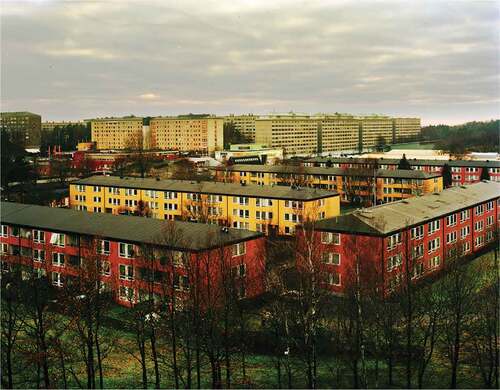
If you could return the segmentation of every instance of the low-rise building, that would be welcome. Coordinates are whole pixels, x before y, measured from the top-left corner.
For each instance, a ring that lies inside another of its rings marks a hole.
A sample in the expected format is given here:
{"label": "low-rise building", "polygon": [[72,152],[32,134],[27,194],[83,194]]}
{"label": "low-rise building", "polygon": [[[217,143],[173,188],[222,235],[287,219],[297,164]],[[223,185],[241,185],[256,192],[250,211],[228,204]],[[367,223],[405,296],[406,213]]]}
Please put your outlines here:
{"label": "low-rise building", "polygon": [[[417,159],[407,159],[412,169],[419,171],[431,173],[441,173],[445,165],[449,165],[452,176],[452,186],[458,186],[480,182],[483,175],[483,170],[486,169],[490,180],[500,182],[500,160],[451,160]],[[383,169],[397,169],[400,159],[388,158],[381,158],[377,159],[371,158],[347,157],[316,157],[306,161],[303,165],[310,166],[330,167],[343,168],[363,168],[377,166]]]}
{"label": "low-rise building", "polygon": [[271,164],[284,158],[283,149],[278,149],[268,148],[267,145],[259,144],[235,144],[230,146],[230,150],[224,150],[215,152],[215,158],[220,161],[226,161],[232,163],[236,161],[245,161],[254,162],[261,164]]}
{"label": "low-rise building", "polygon": [[[498,226],[500,215],[500,183],[484,182],[471,185],[448,189],[440,193],[414,198],[360,210],[338,217],[317,222],[314,227],[313,246],[309,241],[308,246],[317,248],[314,255],[319,269],[324,272],[326,285],[334,292],[343,293],[355,287],[357,274],[362,280],[363,288],[374,288],[382,286],[388,291],[397,290],[407,274],[414,282],[435,274],[446,267],[448,262],[463,256],[474,256],[490,248],[498,246]],[[298,240],[303,243],[309,237],[304,235],[298,230]]]}
{"label": "low-rise building", "polygon": [[[213,225],[166,221],[128,216],[117,216],[24,204],[1,202],[1,232],[0,236],[2,271],[18,272],[25,278],[30,276],[47,278],[52,285],[62,288],[77,286],[78,278],[89,278],[88,267],[96,267],[97,278],[105,289],[111,292],[120,304],[129,305],[139,301],[150,299],[160,300],[165,296],[175,295],[180,304],[194,291],[201,296],[217,291],[229,280],[238,298],[257,296],[264,291],[265,249],[263,234],[244,230],[218,227]],[[206,287],[210,280],[210,288]]]}
{"label": "low-rise building", "polygon": [[230,165],[216,168],[216,180],[239,183],[265,185],[279,185],[309,187],[331,190],[338,192],[343,202],[354,203],[374,204],[386,203],[421,195],[443,191],[443,182],[440,173],[429,173],[420,171],[377,169],[363,167],[353,168],[342,168],[310,167],[287,165]]}
{"label": "low-rise building", "polygon": [[91,212],[121,214],[147,214],[159,219],[184,220],[203,222],[262,232],[272,235],[293,235],[298,224],[310,219],[317,220],[335,216],[340,214],[339,196],[336,192],[317,189],[276,186],[264,186],[214,182],[201,182],[182,180],[159,180],[152,178],[141,178],[105,176],[94,176],[70,183],[70,204],[72,208]]}

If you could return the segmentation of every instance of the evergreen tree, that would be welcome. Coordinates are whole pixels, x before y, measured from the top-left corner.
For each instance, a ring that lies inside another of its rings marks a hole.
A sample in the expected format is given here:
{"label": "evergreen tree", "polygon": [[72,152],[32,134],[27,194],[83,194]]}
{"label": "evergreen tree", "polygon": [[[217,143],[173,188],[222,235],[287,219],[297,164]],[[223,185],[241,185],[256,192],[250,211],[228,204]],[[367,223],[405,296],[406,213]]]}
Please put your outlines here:
{"label": "evergreen tree", "polygon": [[481,173],[480,180],[490,180],[490,176],[487,167],[483,167]]}
{"label": "evergreen tree", "polygon": [[442,169],[443,184],[444,188],[448,188],[452,186],[452,175],[450,166],[448,164],[444,164],[443,168]]}
{"label": "evergreen tree", "polygon": [[412,169],[410,164],[407,159],[405,154],[404,153],[401,159],[398,164],[398,169],[403,170],[410,170]]}

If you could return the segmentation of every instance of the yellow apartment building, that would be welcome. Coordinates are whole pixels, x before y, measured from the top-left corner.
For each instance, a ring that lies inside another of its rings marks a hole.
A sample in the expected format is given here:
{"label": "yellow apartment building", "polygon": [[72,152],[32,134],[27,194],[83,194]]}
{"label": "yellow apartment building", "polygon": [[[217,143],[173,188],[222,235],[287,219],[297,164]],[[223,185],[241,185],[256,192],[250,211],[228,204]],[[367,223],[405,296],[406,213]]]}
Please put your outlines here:
{"label": "yellow apartment building", "polygon": [[320,144],[319,151],[323,152],[338,151],[357,151],[359,147],[359,141],[360,123],[358,119],[348,115],[326,115],[318,118],[320,129],[320,135],[318,141]]}
{"label": "yellow apartment building", "polygon": [[120,214],[143,214],[160,219],[185,220],[202,222],[263,232],[270,235],[293,235],[297,225],[307,220],[318,220],[338,216],[340,212],[340,202],[339,195],[333,191],[311,188],[300,188],[288,186],[264,186],[234,183],[210,182],[199,182],[175,180],[157,180],[153,178],[141,178],[105,176],[94,176],[70,183],[70,208],[92,212]]}
{"label": "yellow apartment building", "polygon": [[363,150],[372,148],[377,145],[378,138],[382,136],[387,144],[391,144],[393,141],[393,123],[392,118],[384,116],[365,116],[359,118],[361,129],[361,141]]}
{"label": "yellow apartment building", "polygon": [[200,118],[192,117],[155,117],[150,120],[151,142],[151,147],[154,149],[168,150],[191,151],[203,152],[211,154],[218,150],[223,150],[223,118],[209,117]]}
{"label": "yellow apartment building", "polygon": [[421,122],[420,118],[393,118],[394,138],[395,136],[394,142],[401,142],[414,140],[419,138],[421,134]]}
{"label": "yellow apartment building", "polygon": [[130,148],[142,147],[143,135],[143,118],[135,117],[131,117],[127,118],[111,118],[95,119],[91,120],[91,140],[96,143],[96,149],[113,150],[118,150]]}
{"label": "yellow apartment building", "polygon": [[332,190],[338,193],[342,202],[352,202],[373,204],[375,198],[377,204],[386,203],[422,195],[443,191],[443,183],[441,174],[410,170],[396,170],[357,168],[335,168],[273,165],[233,165],[222,168],[216,168],[216,177],[218,181],[262,185],[311,187],[326,190]]}
{"label": "yellow apartment building", "polygon": [[255,126],[255,143],[265,144],[271,148],[279,148],[283,149],[286,155],[294,155],[298,154],[307,155],[318,152],[318,136],[319,126],[318,121],[307,115],[285,114],[287,115],[275,115],[256,119]]}
{"label": "yellow apartment building", "polygon": [[255,142],[255,122],[258,116],[252,114],[238,115],[231,114],[223,118],[225,123],[232,123],[237,130],[248,139],[249,142]]}

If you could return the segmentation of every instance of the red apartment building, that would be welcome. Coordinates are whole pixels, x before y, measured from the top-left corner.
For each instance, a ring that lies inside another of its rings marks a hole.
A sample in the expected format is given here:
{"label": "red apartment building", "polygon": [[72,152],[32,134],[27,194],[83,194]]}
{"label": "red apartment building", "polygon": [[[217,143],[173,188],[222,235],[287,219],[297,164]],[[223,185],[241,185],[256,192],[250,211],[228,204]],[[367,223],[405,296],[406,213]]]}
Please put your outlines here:
{"label": "red apartment building", "polygon": [[[460,186],[466,184],[472,184],[481,181],[482,171],[487,168],[491,181],[500,182],[500,161],[468,160],[444,160],[422,159],[407,159],[413,169],[431,173],[441,173],[444,165],[447,164],[451,169],[453,186]],[[307,160],[304,165],[309,166],[333,167],[342,168],[358,168],[372,166],[375,161],[380,169],[397,169],[400,159],[381,158],[377,159],[371,159],[356,157],[318,157]]]}
{"label": "red apartment building", "polygon": [[482,182],[471,185],[451,188],[442,192],[386,204],[356,211],[345,215],[316,222],[312,233],[299,235],[299,249],[305,240],[314,241],[322,270],[326,273],[326,282],[332,291],[343,294],[353,280],[356,268],[360,266],[360,271],[364,283],[381,283],[389,290],[395,288],[401,281],[407,268],[414,281],[431,275],[444,268],[445,264],[457,254],[472,255],[480,253],[494,245],[498,245],[497,235],[500,215],[500,183],[492,182]]}
{"label": "red apartment building", "polygon": [[264,291],[265,245],[263,234],[239,229],[223,228],[212,225],[85,212],[16,203],[1,202],[1,250],[2,272],[20,269],[22,273],[34,268],[38,277],[48,277],[53,286],[62,287],[70,286],[83,274],[79,271],[86,260],[93,259],[99,263],[99,279],[114,295],[118,303],[128,305],[145,297],[146,293],[156,298],[172,293],[185,298],[195,289],[207,301],[213,302],[221,291],[220,284],[229,275],[238,298],[257,296]]}

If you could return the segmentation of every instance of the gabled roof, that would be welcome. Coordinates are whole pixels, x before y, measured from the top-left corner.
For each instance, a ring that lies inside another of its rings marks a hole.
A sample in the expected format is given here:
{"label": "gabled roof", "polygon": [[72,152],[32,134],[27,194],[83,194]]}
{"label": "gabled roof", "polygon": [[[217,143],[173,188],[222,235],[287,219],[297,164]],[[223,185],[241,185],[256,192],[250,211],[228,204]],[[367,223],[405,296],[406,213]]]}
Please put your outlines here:
{"label": "gabled roof", "polygon": [[223,232],[219,226],[207,224],[178,221],[168,221],[142,217],[116,215],[79,211],[71,209],[56,208],[34,205],[6,202],[1,202],[0,206],[1,224],[8,224],[56,232],[94,236],[128,242],[161,245],[181,251],[187,251],[196,252],[249,240],[263,236],[263,234],[246,230],[229,228],[227,232]]}
{"label": "gabled roof", "polygon": [[150,190],[169,191],[189,193],[197,193],[219,195],[224,195],[267,198],[272,199],[299,200],[305,201],[314,200],[335,196],[339,196],[337,192],[331,191],[307,188],[293,189],[289,187],[278,186],[243,185],[235,183],[229,183],[200,181],[200,182],[184,180],[157,180],[153,178],[143,178],[127,177],[121,178],[117,176],[94,176],[87,178],[72,182],[71,185],[91,185],[109,187],[129,188]]}
{"label": "gabled roof", "polygon": [[343,232],[357,234],[379,235],[381,236],[430,221],[491,200],[497,200],[500,196],[500,182],[485,181],[479,183],[447,189],[442,192],[403,200],[359,210],[341,217],[332,218],[319,221],[316,225],[317,230]]}

